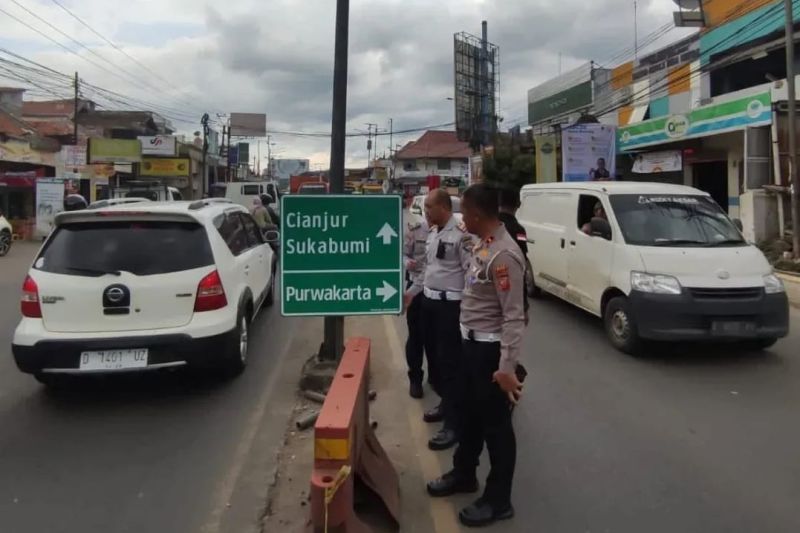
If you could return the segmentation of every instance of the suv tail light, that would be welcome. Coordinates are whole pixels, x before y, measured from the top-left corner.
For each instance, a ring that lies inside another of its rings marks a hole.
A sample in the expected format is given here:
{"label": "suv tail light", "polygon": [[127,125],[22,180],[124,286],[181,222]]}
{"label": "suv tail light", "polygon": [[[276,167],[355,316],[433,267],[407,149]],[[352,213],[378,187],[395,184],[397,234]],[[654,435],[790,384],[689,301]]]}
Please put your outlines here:
{"label": "suv tail light", "polygon": [[38,286],[31,276],[27,276],[23,284],[21,302],[21,312],[24,317],[33,318],[42,318],[42,313],[39,300]]}
{"label": "suv tail light", "polygon": [[194,309],[195,312],[202,312],[215,310],[223,308],[227,305],[227,301],[219,273],[215,270],[202,279],[199,284]]}

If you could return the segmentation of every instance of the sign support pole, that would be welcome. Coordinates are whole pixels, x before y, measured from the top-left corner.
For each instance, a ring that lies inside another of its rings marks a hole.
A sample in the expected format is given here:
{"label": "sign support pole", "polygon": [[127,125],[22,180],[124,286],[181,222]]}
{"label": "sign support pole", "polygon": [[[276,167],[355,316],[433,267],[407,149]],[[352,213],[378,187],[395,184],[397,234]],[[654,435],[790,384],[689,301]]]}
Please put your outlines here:
{"label": "sign support pole", "polygon": [[[337,0],[335,39],[335,47],[331,144],[329,185],[331,194],[341,194],[344,190],[344,175],[346,135],[347,87],[348,63],[349,16],[349,0]],[[324,327],[324,340],[320,354],[320,359],[327,360],[340,360],[344,349],[344,317],[326,317]]]}

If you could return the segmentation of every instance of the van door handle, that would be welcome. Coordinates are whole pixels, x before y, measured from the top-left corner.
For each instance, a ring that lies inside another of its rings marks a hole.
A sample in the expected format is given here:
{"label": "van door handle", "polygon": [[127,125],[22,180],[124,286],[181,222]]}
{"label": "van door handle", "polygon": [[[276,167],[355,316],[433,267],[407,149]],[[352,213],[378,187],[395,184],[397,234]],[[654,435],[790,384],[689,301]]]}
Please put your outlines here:
{"label": "van door handle", "polygon": [[570,245],[572,246],[576,246],[576,241],[570,241]]}
{"label": "van door handle", "polygon": [[563,237],[561,240],[561,248],[564,249],[565,247],[565,240]]}

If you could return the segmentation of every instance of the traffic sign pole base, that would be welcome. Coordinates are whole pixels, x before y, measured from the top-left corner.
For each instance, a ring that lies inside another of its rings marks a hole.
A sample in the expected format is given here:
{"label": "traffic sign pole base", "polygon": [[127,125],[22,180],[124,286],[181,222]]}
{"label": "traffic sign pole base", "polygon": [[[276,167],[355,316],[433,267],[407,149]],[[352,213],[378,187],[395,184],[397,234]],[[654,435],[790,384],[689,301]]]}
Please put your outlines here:
{"label": "traffic sign pole base", "polygon": [[337,361],[341,359],[344,349],[344,317],[325,317],[324,321],[324,340],[320,348],[319,356],[319,360]]}

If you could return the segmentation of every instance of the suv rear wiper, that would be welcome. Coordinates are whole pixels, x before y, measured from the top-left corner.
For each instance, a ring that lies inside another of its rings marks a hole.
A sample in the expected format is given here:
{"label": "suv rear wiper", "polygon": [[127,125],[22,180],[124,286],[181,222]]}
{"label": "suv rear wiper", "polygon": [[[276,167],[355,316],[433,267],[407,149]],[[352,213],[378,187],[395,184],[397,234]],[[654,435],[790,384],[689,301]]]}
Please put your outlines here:
{"label": "suv rear wiper", "polygon": [[709,246],[720,246],[736,244],[742,245],[746,244],[746,241],[739,239],[723,239],[725,240],[715,241],[709,244]]}
{"label": "suv rear wiper", "polygon": [[116,270],[105,270],[95,269],[80,267],[65,267],[66,270],[72,271],[78,273],[82,273],[99,276],[105,275],[109,275],[120,276],[122,271]]}
{"label": "suv rear wiper", "polygon": [[671,246],[687,244],[700,245],[705,245],[710,244],[705,241],[701,241],[689,239],[656,239],[654,246]]}

